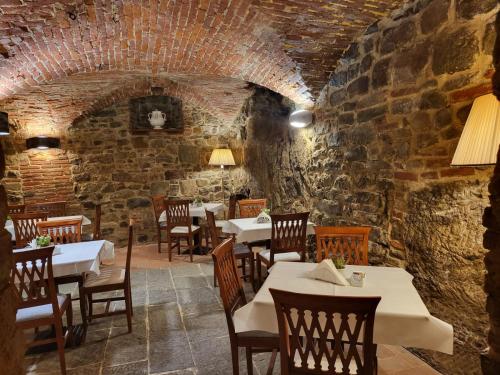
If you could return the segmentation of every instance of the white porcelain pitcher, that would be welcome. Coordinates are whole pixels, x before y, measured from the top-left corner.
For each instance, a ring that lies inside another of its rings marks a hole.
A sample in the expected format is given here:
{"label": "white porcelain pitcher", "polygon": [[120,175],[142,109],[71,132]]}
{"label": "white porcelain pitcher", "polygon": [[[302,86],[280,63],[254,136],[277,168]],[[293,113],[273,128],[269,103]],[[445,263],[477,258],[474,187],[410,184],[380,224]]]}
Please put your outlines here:
{"label": "white porcelain pitcher", "polygon": [[161,129],[164,124],[166,120],[166,114],[156,109],[154,110],[148,114],[148,118],[150,123],[154,129]]}

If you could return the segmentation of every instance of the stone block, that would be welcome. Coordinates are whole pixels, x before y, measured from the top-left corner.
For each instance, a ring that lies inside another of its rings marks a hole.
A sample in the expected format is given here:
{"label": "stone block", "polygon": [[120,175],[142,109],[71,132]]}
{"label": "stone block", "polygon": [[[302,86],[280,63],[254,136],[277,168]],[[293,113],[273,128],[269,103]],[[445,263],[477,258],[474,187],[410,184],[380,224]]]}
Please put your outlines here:
{"label": "stone block", "polygon": [[357,120],[361,123],[369,121],[385,115],[388,111],[388,107],[387,105],[383,105],[381,106],[375,107],[364,110],[359,112],[357,116]]}
{"label": "stone block", "polygon": [[369,88],[369,78],[366,76],[362,76],[350,84],[347,89],[348,94],[350,98],[354,96],[355,96],[367,93]]}
{"label": "stone block", "polygon": [[406,21],[393,28],[385,30],[383,33],[381,42],[380,46],[380,50],[381,54],[386,54],[392,52],[397,49],[405,45],[411,41],[416,37],[416,29],[415,24],[411,21]]}
{"label": "stone block", "polygon": [[391,60],[389,59],[383,59],[375,63],[372,74],[371,83],[374,88],[382,87],[388,85],[389,81],[389,68]]}
{"label": "stone block", "polygon": [[461,18],[467,19],[471,19],[475,16],[479,14],[486,13],[494,9],[497,4],[497,0],[457,0],[456,11],[457,11],[457,15]]}
{"label": "stone block", "polygon": [[447,74],[451,74],[469,69],[474,62],[475,56],[479,52],[478,41],[474,32],[466,27],[462,27],[456,30],[446,29],[437,35],[434,46],[432,61],[432,68],[435,75]]}
{"label": "stone block", "polygon": [[420,24],[421,30],[423,34],[428,34],[434,31],[441,25],[447,21],[448,17],[448,11],[450,4],[450,0],[439,0],[437,1],[432,1],[430,4],[422,13]]}

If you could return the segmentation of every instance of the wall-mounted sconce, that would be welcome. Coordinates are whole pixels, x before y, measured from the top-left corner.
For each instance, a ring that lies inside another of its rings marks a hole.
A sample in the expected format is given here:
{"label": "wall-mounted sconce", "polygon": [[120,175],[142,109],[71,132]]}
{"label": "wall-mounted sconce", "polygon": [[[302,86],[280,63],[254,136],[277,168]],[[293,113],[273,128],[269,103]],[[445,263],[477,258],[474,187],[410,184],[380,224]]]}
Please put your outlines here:
{"label": "wall-mounted sconce", "polygon": [[27,149],[38,149],[43,150],[51,148],[59,148],[60,146],[60,142],[59,138],[50,137],[42,136],[35,136],[37,137],[33,137],[26,140],[26,145]]}
{"label": "wall-mounted sconce", "polygon": [[8,114],[5,112],[0,112],[0,136],[5,136],[10,134],[9,127],[8,118]]}
{"label": "wall-mounted sconce", "polygon": [[465,166],[494,165],[496,162],[496,157],[500,143],[500,103],[496,97],[492,94],[486,94],[475,99],[462,133],[451,163],[452,166]]}
{"label": "wall-mounted sconce", "polygon": [[309,125],[313,122],[313,114],[311,111],[302,109],[301,110],[297,110],[291,113],[289,117],[290,124],[292,127],[301,128],[307,127]]}

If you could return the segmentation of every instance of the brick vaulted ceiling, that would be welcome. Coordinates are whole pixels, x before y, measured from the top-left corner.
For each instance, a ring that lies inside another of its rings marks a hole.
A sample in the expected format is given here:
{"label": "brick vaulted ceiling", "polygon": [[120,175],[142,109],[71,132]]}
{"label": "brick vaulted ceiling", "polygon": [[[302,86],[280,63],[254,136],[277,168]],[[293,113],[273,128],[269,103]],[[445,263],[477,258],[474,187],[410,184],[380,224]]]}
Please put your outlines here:
{"label": "brick vaulted ceiling", "polygon": [[311,105],[328,79],[342,53],[354,39],[371,24],[402,4],[404,0],[127,0],[53,1],[49,0],[0,0],[0,108],[19,118],[36,117],[42,122],[44,117],[51,117],[57,125],[66,125],[81,114],[126,97],[146,94],[152,85],[164,86],[166,92],[192,102],[227,120],[235,118],[248,92],[245,88],[248,82],[267,87],[303,105]]}

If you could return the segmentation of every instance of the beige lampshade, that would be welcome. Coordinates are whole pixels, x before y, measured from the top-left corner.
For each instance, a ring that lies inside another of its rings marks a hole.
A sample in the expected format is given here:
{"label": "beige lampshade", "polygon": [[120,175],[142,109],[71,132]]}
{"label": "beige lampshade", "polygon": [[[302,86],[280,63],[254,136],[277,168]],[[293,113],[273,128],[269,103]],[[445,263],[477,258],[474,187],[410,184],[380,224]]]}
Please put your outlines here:
{"label": "beige lampshade", "polygon": [[475,99],[458,144],[451,164],[453,166],[469,166],[495,164],[496,158],[500,143],[500,104],[497,98],[492,94],[488,94]]}
{"label": "beige lampshade", "polygon": [[229,149],[214,149],[212,152],[209,162],[209,165],[215,165],[224,166],[235,165],[235,161],[231,150]]}

